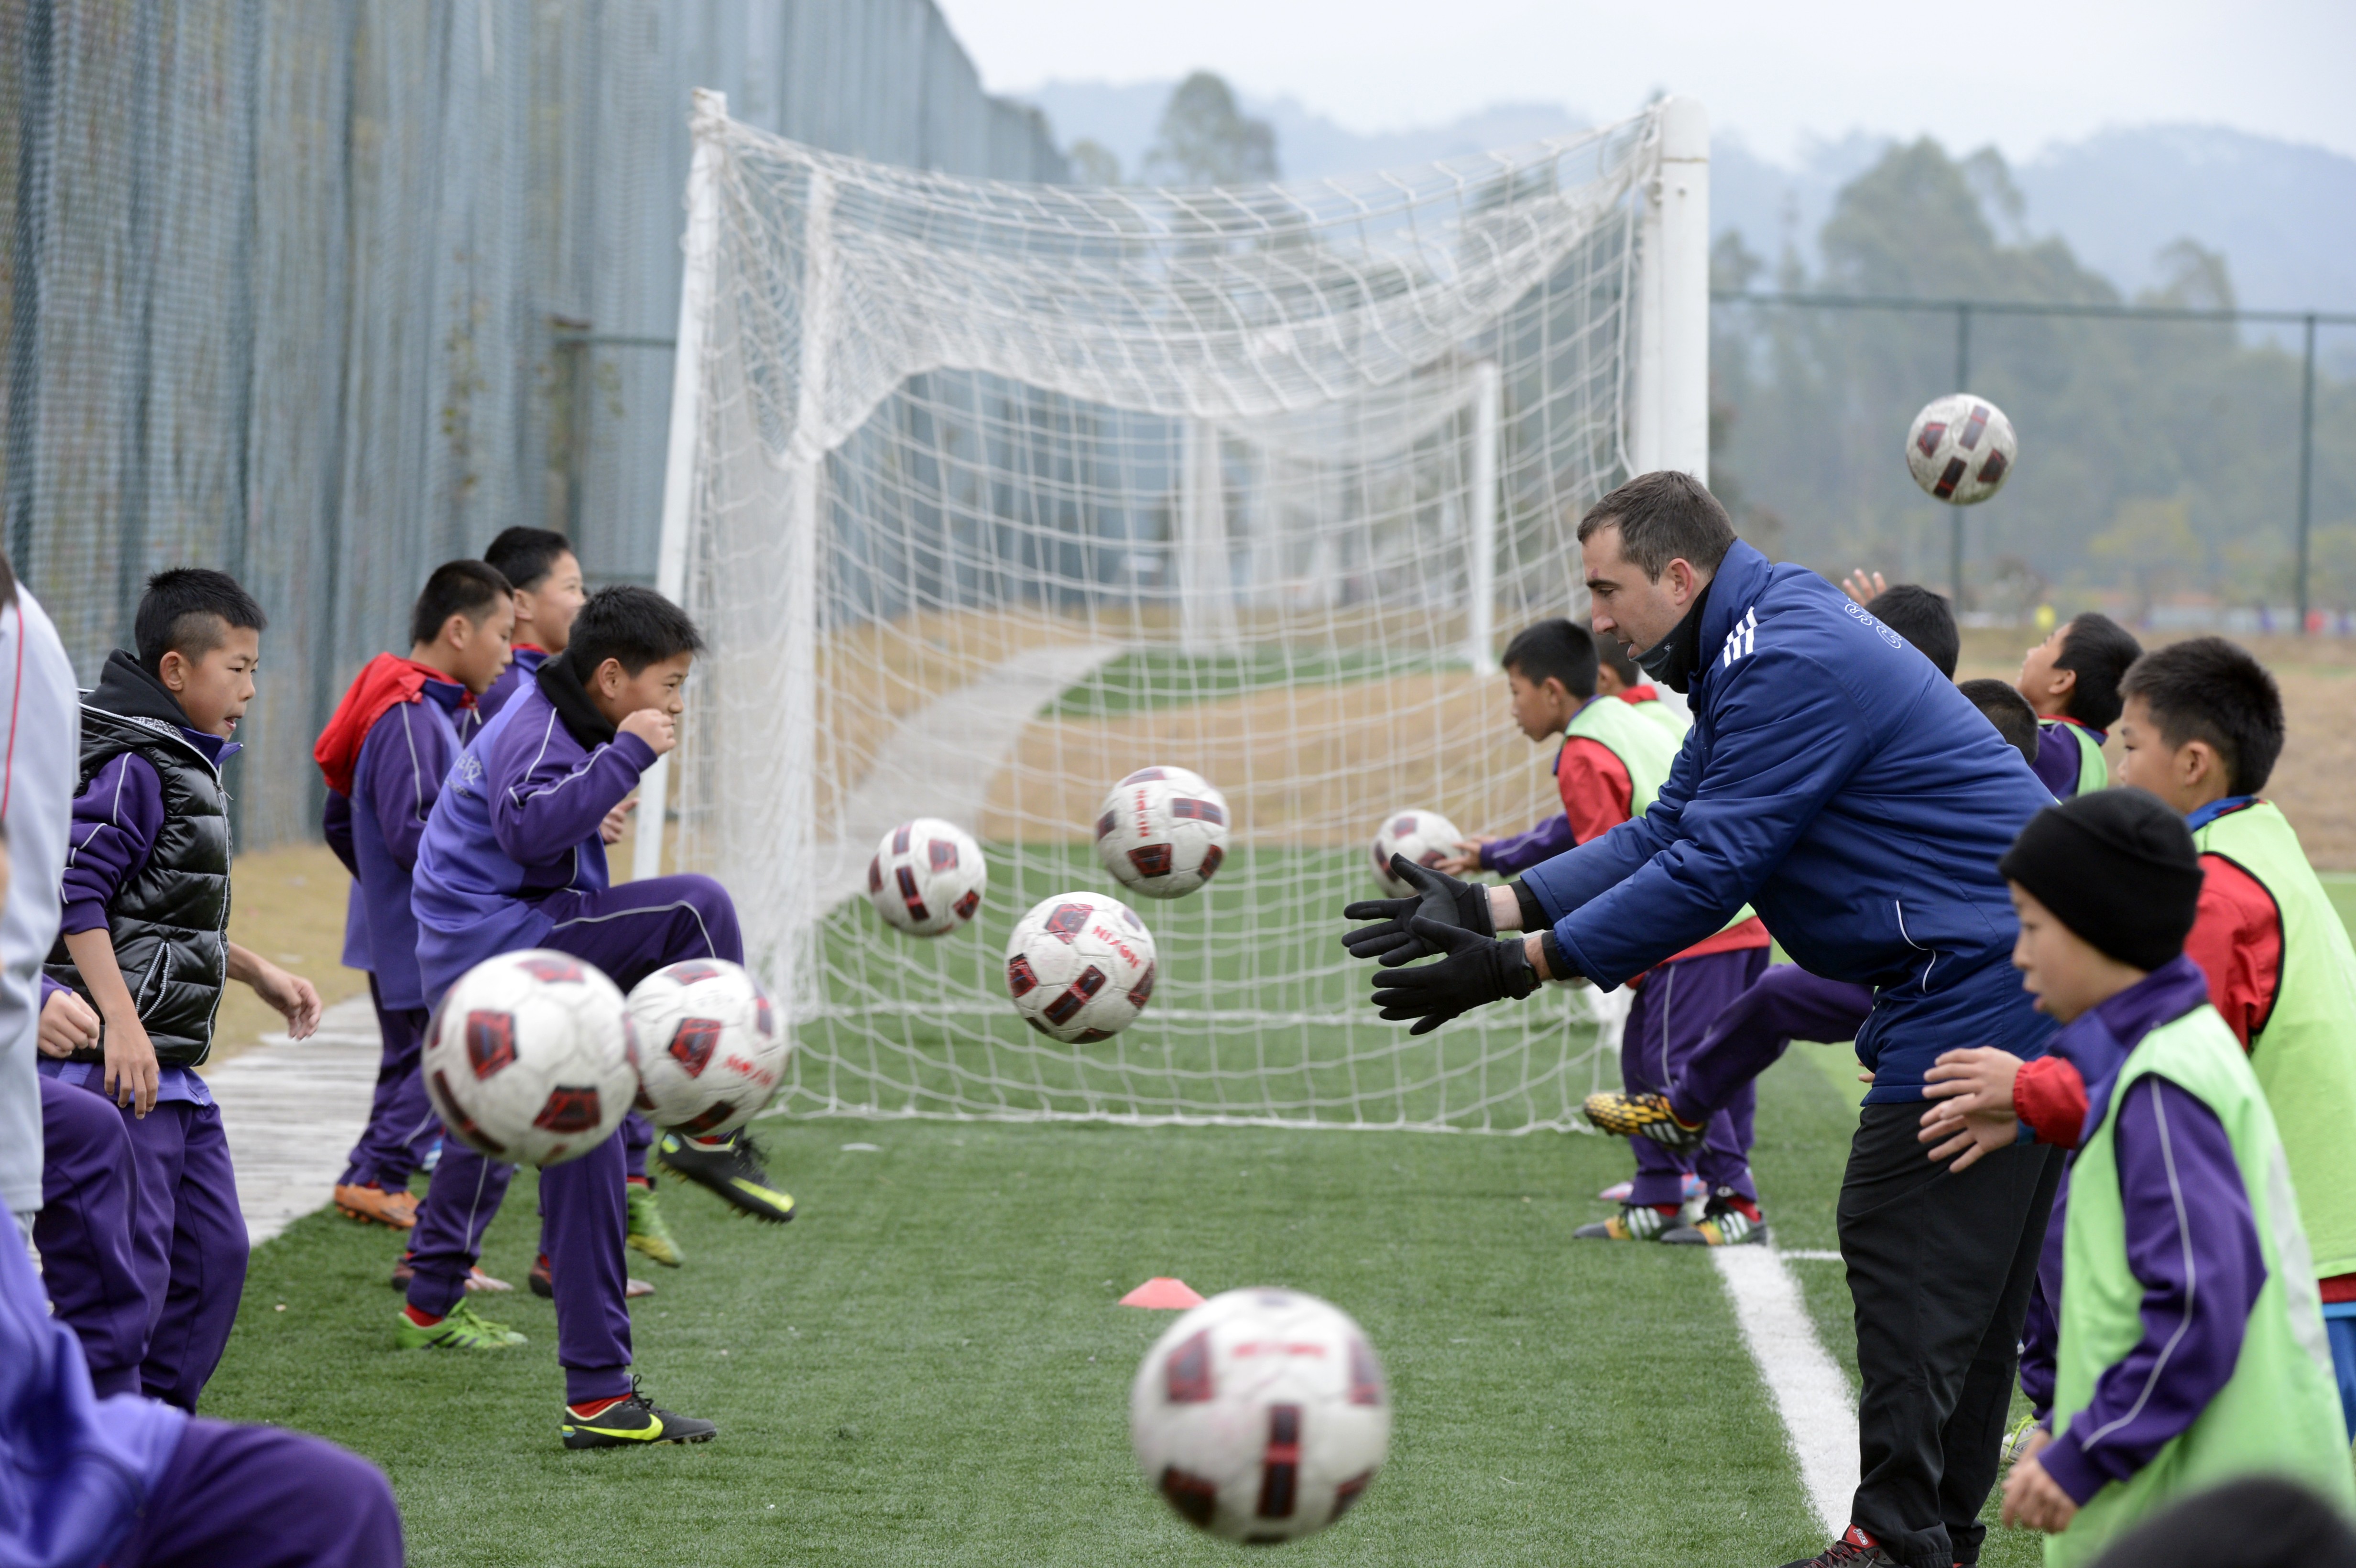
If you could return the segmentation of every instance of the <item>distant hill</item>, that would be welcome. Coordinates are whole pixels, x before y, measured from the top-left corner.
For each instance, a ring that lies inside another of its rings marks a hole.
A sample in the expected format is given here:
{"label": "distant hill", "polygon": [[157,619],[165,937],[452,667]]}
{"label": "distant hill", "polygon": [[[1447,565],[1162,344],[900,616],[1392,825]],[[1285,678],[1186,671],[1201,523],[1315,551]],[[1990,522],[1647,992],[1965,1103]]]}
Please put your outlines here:
{"label": "distant hill", "polygon": [[[2080,258],[2130,294],[2156,282],[2155,255],[2173,240],[2188,236],[2227,257],[2239,301],[2248,306],[2356,311],[2356,157],[2222,128],[2178,125],[2112,130],[2049,149],[2012,171],[2026,201],[2025,230],[2060,235]],[[1740,229],[1751,249],[1773,261],[1788,241],[1813,268],[1815,237],[1842,185],[1876,162],[1891,138],[1859,132],[1816,144],[1787,165],[1757,155],[1731,126],[1713,141],[1713,215],[1717,230]],[[1293,101],[1243,99],[1245,110],[1274,124],[1280,165],[1287,177],[1323,177],[1428,161],[1574,131],[1587,122],[1559,105],[1499,105],[1442,126],[1367,135],[1351,132]],[[1021,95],[1047,112],[1060,145],[1087,135],[1106,144],[1133,173],[1150,144],[1173,83],[1057,83]],[[2356,328],[2326,335],[2326,356],[2336,364],[2356,356]]]}

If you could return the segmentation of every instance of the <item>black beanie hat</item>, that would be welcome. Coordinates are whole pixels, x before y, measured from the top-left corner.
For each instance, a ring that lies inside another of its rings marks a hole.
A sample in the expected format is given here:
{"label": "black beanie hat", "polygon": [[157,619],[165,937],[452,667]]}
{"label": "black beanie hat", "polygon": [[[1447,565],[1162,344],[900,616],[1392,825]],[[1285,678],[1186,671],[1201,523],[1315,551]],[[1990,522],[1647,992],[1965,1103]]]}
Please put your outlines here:
{"label": "black beanie hat", "polygon": [[2152,795],[2132,788],[2110,788],[2082,795],[2033,816],[1997,864],[2001,872],[2038,900],[2074,933],[2107,955],[2139,970],[2155,970],[2179,955],[2194,922],[2204,875],[2190,835],[2180,818]]}

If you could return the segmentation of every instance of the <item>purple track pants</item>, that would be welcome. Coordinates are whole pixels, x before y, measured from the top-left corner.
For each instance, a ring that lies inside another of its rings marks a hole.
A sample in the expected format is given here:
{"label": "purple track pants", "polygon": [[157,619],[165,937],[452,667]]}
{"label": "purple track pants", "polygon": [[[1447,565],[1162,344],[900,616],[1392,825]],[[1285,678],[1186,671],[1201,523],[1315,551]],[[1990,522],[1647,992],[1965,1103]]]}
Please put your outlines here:
{"label": "purple track pants", "polygon": [[440,1122],[433,1112],[419,1067],[430,1012],[423,1008],[387,1008],[372,973],[369,984],[382,1038],[380,1064],[369,1120],[349,1155],[338,1185],[376,1185],[391,1193],[405,1189],[434,1139],[441,1135]]}
{"label": "purple track pants", "polygon": [[[1622,1037],[1622,1085],[1631,1093],[1665,1093],[1702,1040],[1711,1021],[1766,968],[1768,949],[1761,946],[1672,960],[1646,973],[1637,988]],[[1722,1187],[1755,1202],[1757,1196],[1748,1164],[1755,1093],[1748,1087],[1711,1116],[1703,1147],[1690,1156],[1677,1154],[1648,1137],[1631,1137],[1638,1168],[1629,1201],[1638,1204],[1672,1205],[1680,1202],[1683,1176],[1690,1169],[1711,1191]]]}
{"label": "purple track pants", "polygon": [[[626,1221],[625,1139],[618,1134],[587,1155],[541,1171],[542,1247],[550,1260],[558,1323],[558,1361],[566,1371],[567,1403],[628,1394],[632,1341],[625,1296]],[[604,971],[625,991],[664,965],[701,956],[742,962],[742,938],[733,903],[716,881],[697,874],[629,883],[597,893],[559,892],[539,906],[556,922],[540,945],[573,954]],[[465,1279],[479,1257],[482,1232],[497,1211],[515,1168],[481,1156],[454,1137],[446,1139],[411,1240],[412,1276],[407,1302],[422,1313],[444,1316],[464,1296]]]}
{"label": "purple track pants", "polygon": [[97,1395],[139,1394],[151,1313],[134,1245],[138,1210],[138,1185],[132,1146],[120,1112],[102,1095],[42,1075],[39,1079],[44,1152],[42,1207],[34,1222],[34,1237],[41,1256],[43,1283],[56,1317],[72,1329],[80,1340]]}
{"label": "purple track pants", "polygon": [[401,1568],[403,1559],[402,1531],[392,1491],[384,1475],[366,1460],[318,1437],[273,1427],[225,1424],[199,1418],[189,1422],[125,1545],[108,1558],[110,1568]]}
{"label": "purple track pants", "polygon": [[1754,1080],[1778,1060],[1793,1039],[1832,1043],[1853,1040],[1872,1008],[1872,992],[1863,986],[1824,979],[1793,964],[1770,967],[1711,1021],[1702,1040],[1663,1087],[1677,1115],[1689,1122],[1740,1100],[1750,1103]]}

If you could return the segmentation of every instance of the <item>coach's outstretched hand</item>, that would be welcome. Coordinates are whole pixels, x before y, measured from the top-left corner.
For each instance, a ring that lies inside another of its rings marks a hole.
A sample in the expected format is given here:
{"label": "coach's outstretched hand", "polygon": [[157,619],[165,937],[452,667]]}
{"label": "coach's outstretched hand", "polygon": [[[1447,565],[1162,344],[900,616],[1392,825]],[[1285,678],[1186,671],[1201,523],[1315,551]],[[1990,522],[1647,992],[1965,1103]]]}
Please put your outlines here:
{"label": "coach's outstretched hand", "polygon": [[1428,1033],[1473,1008],[1507,997],[1525,998],[1537,989],[1541,980],[1529,961],[1523,939],[1500,940],[1418,915],[1407,922],[1412,939],[1445,955],[1435,964],[1373,976],[1373,999],[1382,1019],[1394,1021],[1416,1019],[1411,1035]]}
{"label": "coach's outstretched hand", "polygon": [[1440,949],[1421,940],[1409,930],[1409,921],[1418,917],[1489,938],[1496,934],[1485,885],[1463,881],[1395,854],[1390,864],[1391,875],[1418,891],[1408,897],[1355,901],[1344,906],[1344,918],[1376,922],[1345,933],[1341,940],[1355,958],[1376,958],[1386,966],[1398,966]]}

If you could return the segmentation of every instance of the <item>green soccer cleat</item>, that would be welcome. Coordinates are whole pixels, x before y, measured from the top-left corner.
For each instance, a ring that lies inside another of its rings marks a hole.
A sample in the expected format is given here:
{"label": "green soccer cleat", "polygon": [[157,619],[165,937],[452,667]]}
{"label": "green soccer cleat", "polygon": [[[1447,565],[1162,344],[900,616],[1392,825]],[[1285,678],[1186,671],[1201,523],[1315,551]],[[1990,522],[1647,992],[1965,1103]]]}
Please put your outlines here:
{"label": "green soccer cleat", "polygon": [[437,1323],[429,1327],[417,1325],[405,1311],[399,1313],[395,1347],[403,1349],[441,1349],[490,1350],[505,1349],[528,1343],[527,1336],[480,1317],[468,1302],[463,1300]]}
{"label": "green soccer cleat", "polygon": [[2041,1431],[2034,1413],[2024,1415],[2019,1423],[2008,1431],[2002,1445],[1999,1456],[2000,1469],[2008,1471],[2026,1450],[2032,1434]]}
{"label": "green soccer cleat", "polygon": [[573,1406],[567,1406],[562,1428],[564,1445],[569,1449],[645,1446],[659,1443],[683,1444],[707,1442],[716,1435],[716,1425],[709,1421],[677,1414],[656,1406],[638,1391],[634,1378],[632,1394],[610,1403],[592,1416],[580,1414]]}
{"label": "green soccer cleat", "polygon": [[795,1207],[793,1197],[771,1186],[757,1147],[748,1133],[740,1132],[717,1144],[707,1144],[666,1130],[653,1150],[656,1161],[677,1177],[701,1184],[743,1212],[766,1222],[785,1222],[794,1218]]}
{"label": "green soccer cleat", "polygon": [[1698,1218],[1667,1231],[1660,1239],[1666,1244],[1679,1245],[1727,1246],[1747,1244],[1764,1244],[1770,1237],[1763,1218],[1754,1219],[1732,1202],[1727,1189],[1721,1189],[1708,1202]]}
{"label": "green soccer cleat", "polygon": [[1615,1136],[1648,1137],[1677,1153],[1690,1153],[1702,1147],[1708,1124],[1687,1124],[1675,1115],[1665,1095],[1655,1093],[1598,1093],[1586,1097],[1581,1113],[1597,1129]]}
{"label": "green soccer cleat", "polygon": [[[683,1253],[669,1232],[660,1211],[659,1197],[651,1184],[642,1185],[634,1181],[627,1186],[627,1245],[662,1266],[677,1268],[683,1263]],[[787,1205],[789,1214],[792,1203],[788,1198]]]}
{"label": "green soccer cleat", "polygon": [[1620,1213],[1609,1219],[1580,1227],[1573,1233],[1574,1239],[1650,1242],[1661,1240],[1671,1227],[1678,1223],[1679,1216],[1664,1216],[1655,1206],[1622,1203]]}

